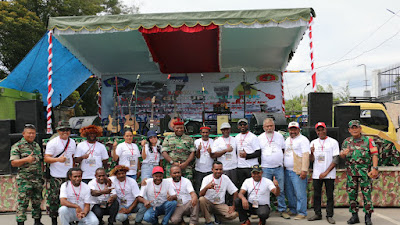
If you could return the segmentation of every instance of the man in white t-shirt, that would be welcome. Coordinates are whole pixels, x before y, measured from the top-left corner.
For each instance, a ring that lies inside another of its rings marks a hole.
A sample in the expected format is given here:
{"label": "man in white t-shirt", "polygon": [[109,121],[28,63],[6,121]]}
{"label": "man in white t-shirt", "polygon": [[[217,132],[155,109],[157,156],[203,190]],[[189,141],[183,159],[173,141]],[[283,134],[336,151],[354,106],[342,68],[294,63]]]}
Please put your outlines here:
{"label": "man in white t-shirt", "polygon": [[88,185],[82,181],[82,170],[79,168],[70,168],[67,173],[68,180],[61,185],[60,192],[60,200],[61,206],[59,209],[59,214],[61,225],[69,225],[71,222],[78,221],[87,225],[98,225],[99,221],[94,213],[90,210],[91,198],[90,189]]}
{"label": "man in white t-shirt", "polygon": [[198,222],[198,217],[199,209],[198,198],[195,192],[192,184],[190,180],[182,176],[181,170],[179,166],[173,166],[170,168],[170,172],[171,178],[166,179],[171,183],[173,188],[174,188],[177,195],[177,206],[175,210],[170,219],[172,224],[180,224],[184,221],[182,216],[190,216],[190,220],[189,225],[196,225]]}
{"label": "man in white t-shirt", "polygon": [[238,193],[238,189],[234,184],[229,178],[229,177],[223,174],[223,166],[221,162],[215,161],[212,168],[213,173],[205,177],[202,182],[199,201],[200,203],[200,208],[204,215],[206,221],[206,225],[212,225],[211,214],[213,214],[217,217],[218,221],[221,221],[221,217],[226,220],[232,220],[236,218],[238,214],[235,210],[235,205],[229,206],[225,203],[225,195],[228,190],[229,194],[233,195],[233,201],[235,201],[237,197]]}
{"label": "man in white t-shirt", "polygon": [[119,206],[118,200],[116,201],[117,197],[114,184],[112,182],[110,186],[107,183],[108,179],[104,168],[98,168],[95,173],[96,178],[90,181],[88,185],[91,191],[92,200],[93,204],[92,210],[98,219],[102,223],[103,215],[109,215],[108,221],[108,225],[112,225],[115,221],[115,218],[118,212]]}
{"label": "man in white t-shirt", "polygon": [[286,139],[285,144],[284,165],[286,169],[285,172],[285,193],[288,200],[288,204],[290,213],[296,215],[295,220],[305,219],[307,215],[307,176],[309,165],[310,143],[308,139],[304,136],[300,134],[300,128],[298,122],[290,122],[288,126],[290,136]]}
{"label": "man in white t-shirt", "polygon": [[327,213],[326,217],[328,222],[331,224],[335,224],[335,220],[332,218],[334,213],[334,194],[333,196],[335,177],[336,179],[336,172],[335,167],[339,162],[339,146],[338,141],[332,138],[327,136],[327,130],[326,126],[324,122],[318,122],[315,126],[315,130],[318,136],[318,138],[312,141],[310,145],[311,149],[310,161],[314,161],[313,166],[313,175],[312,173],[314,192],[314,209],[315,215],[309,218],[308,217],[308,221],[322,220],[321,203],[321,198],[322,186],[324,182],[325,184],[327,199],[327,205],[326,209]]}
{"label": "man in white t-shirt", "polygon": [[[245,180],[239,192],[238,197],[235,202],[236,208],[239,214],[239,220],[242,225],[250,225],[249,215],[256,214],[260,219],[258,225],[265,225],[266,221],[269,217],[270,211],[270,191],[276,196],[280,195],[280,190],[279,185],[277,180],[272,181],[267,178],[263,178],[263,169],[258,165],[254,165],[251,172],[252,177]],[[247,192],[247,198],[244,196]]]}
{"label": "man in white t-shirt", "polygon": [[287,205],[286,207],[284,188],[284,179],[283,156],[283,152],[285,148],[285,140],[282,134],[275,131],[275,126],[273,118],[266,118],[263,122],[263,128],[265,132],[259,135],[258,137],[261,149],[261,166],[263,170],[263,177],[273,180],[273,176],[278,181],[280,189],[280,194],[281,195],[277,196],[278,204],[277,208],[280,214],[280,216],[286,219],[290,219],[290,215],[286,211]]}
{"label": "man in white t-shirt", "polygon": [[142,185],[139,197],[139,201],[143,203],[147,210],[144,215],[144,220],[149,223],[153,225],[158,225],[158,215],[165,215],[162,221],[162,225],[168,225],[168,222],[174,212],[177,205],[177,196],[175,190],[170,182],[166,180],[163,180],[164,171],[162,167],[157,166],[153,168],[152,177],[154,178],[146,179],[146,185]]}
{"label": "man in white t-shirt", "polygon": [[119,210],[116,216],[116,221],[122,222],[123,225],[129,225],[129,217],[132,216],[132,213],[136,213],[135,224],[141,224],[146,209],[142,203],[141,204],[138,197],[140,192],[137,182],[132,178],[131,178],[126,175],[130,168],[123,165],[116,165],[110,172],[110,180],[114,185],[118,198],[119,206]]}
{"label": "man in white t-shirt", "polygon": [[212,173],[211,168],[212,168],[212,164],[214,160],[211,156],[211,152],[212,152],[211,148],[213,144],[213,140],[209,138],[210,128],[208,127],[201,127],[200,129],[200,133],[202,137],[196,140],[195,140],[194,144],[196,148],[196,160],[195,164],[194,183],[194,189],[198,195],[200,189],[201,183],[204,177]]}
{"label": "man in white t-shirt", "polygon": [[95,173],[96,169],[102,167],[107,169],[107,163],[109,156],[105,146],[101,143],[96,141],[97,137],[102,137],[102,128],[94,125],[90,125],[80,129],[81,136],[87,138],[87,140],[82,142],[78,144],[75,155],[75,159],[76,163],[80,163],[80,167],[83,171],[83,177],[82,175],[83,182],[87,183],[91,180],[95,178]]}
{"label": "man in white t-shirt", "polygon": [[50,176],[49,183],[50,185],[48,190],[49,196],[48,194],[47,200],[49,207],[49,216],[51,217],[53,225],[57,225],[58,210],[60,203],[59,197],[61,184],[66,181],[66,175],[69,169],[73,167],[73,159],[75,152],[76,148],[76,144],[74,140],[69,137],[71,133],[71,128],[68,121],[60,121],[56,128],[58,136],[54,138],[47,143],[44,157],[44,161],[48,164],[50,164]]}
{"label": "man in white t-shirt", "polygon": [[240,133],[236,135],[235,139],[236,139],[238,155],[238,170],[237,168],[238,183],[239,185],[243,183],[245,179],[250,178],[251,176],[251,168],[255,165],[259,165],[259,159],[261,155],[261,151],[258,139],[256,135],[249,131],[249,128],[247,119],[240,119],[237,124],[240,131]]}

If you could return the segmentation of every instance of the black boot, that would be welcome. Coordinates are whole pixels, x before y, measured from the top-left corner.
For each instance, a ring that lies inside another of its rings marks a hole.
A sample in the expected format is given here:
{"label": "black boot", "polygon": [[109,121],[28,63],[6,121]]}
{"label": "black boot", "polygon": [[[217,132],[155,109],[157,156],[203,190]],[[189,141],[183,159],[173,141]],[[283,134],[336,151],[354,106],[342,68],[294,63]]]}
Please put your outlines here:
{"label": "black boot", "polygon": [[373,225],[372,221],[371,220],[371,213],[366,213],[365,216],[365,224],[368,225]]}
{"label": "black boot", "polygon": [[34,225],[43,225],[45,224],[41,223],[40,218],[38,219],[34,219]]}
{"label": "black boot", "polygon": [[358,213],[353,213],[351,218],[347,221],[347,224],[353,224],[360,223],[358,215]]}
{"label": "black boot", "polygon": [[24,225],[24,222],[17,222],[17,225]]}
{"label": "black boot", "polygon": [[58,221],[57,223],[57,216],[56,218],[52,218],[52,225],[57,225]]}

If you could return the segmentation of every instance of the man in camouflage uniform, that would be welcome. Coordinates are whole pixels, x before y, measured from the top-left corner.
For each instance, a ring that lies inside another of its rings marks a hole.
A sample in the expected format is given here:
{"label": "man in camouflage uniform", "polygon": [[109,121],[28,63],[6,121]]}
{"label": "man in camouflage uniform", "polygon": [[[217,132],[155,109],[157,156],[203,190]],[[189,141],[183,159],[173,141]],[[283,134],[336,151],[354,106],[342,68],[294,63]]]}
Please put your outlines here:
{"label": "man in camouflage uniform", "polygon": [[[344,140],[340,157],[346,159],[347,173],[347,190],[349,198],[350,209],[348,210],[352,213],[352,217],[346,222],[349,224],[359,223],[358,210],[359,204],[357,200],[358,192],[358,186],[361,186],[361,191],[363,196],[365,217],[365,225],[372,225],[371,214],[373,211],[373,205],[371,199],[372,182],[370,178],[376,178],[378,175],[378,150],[373,140],[361,134],[361,130],[360,121],[356,120],[351,120],[348,125],[349,125],[348,131],[352,136]],[[372,171],[371,168],[371,163],[372,165]]]}
{"label": "man in camouflage uniform", "polygon": [[194,160],[195,156],[195,151],[194,142],[191,137],[184,134],[184,123],[179,120],[174,123],[174,134],[167,136],[164,140],[161,151],[163,156],[167,163],[165,171],[166,171],[166,176],[169,177],[170,168],[172,165],[176,165],[180,167],[182,171],[182,176],[183,176],[192,181],[193,181],[193,165],[192,161]]}
{"label": "man in camouflage uniform", "polygon": [[41,208],[43,184],[44,184],[43,175],[43,159],[40,147],[34,140],[36,136],[36,129],[34,125],[30,124],[26,124],[23,133],[23,138],[11,147],[10,156],[11,165],[14,167],[18,167],[18,172],[16,180],[18,187],[18,195],[16,215],[16,220],[19,225],[23,225],[27,219],[26,214],[30,199],[32,203],[32,216],[35,221],[34,225],[44,225],[40,222],[41,216]]}

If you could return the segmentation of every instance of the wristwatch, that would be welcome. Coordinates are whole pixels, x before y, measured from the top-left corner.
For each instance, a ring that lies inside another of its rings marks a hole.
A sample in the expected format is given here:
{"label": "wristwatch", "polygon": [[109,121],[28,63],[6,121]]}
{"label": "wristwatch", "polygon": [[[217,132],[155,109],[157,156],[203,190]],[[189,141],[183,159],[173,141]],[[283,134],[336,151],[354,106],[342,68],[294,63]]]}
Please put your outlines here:
{"label": "wristwatch", "polygon": [[378,165],[377,167],[372,167],[373,169],[378,170],[379,170],[379,169]]}
{"label": "wristwatch", "polygon": [[169,163],[172,165],[174,162],[172,159]]}

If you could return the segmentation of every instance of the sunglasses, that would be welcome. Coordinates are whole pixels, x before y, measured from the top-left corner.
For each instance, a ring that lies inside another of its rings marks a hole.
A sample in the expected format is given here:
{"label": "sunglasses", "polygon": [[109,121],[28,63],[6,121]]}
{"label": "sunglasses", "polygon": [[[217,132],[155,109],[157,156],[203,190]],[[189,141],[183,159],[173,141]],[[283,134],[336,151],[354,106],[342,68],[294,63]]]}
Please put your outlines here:
{"label": "sunglasses", "polygon": [[36,127],[32,124],[26,124],[25,123],[24,128],[28,128],[35,129],[36,131]]}

